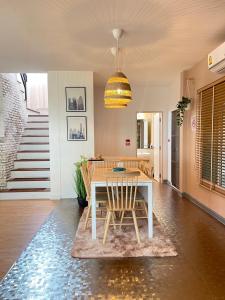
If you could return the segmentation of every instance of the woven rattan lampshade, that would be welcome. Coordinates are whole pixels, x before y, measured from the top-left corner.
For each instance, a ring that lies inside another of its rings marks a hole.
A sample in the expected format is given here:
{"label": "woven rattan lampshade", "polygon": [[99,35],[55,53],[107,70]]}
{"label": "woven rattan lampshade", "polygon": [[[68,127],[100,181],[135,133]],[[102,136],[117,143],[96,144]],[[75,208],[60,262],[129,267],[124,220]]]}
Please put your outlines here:
{"label": "woven rattan lampshade", "polygon": [[126,108],[127,106],[127,104],[105,104],[105,108]]}
{"label": "woven rattan lampshade", "polygon": [[105,108],[121,108],[126,107],[128,103],[132,100],[131,93],[131,88],[127,77],[121,72],[115,72],[108,80],[105,88],[104,99],[105,104]]}

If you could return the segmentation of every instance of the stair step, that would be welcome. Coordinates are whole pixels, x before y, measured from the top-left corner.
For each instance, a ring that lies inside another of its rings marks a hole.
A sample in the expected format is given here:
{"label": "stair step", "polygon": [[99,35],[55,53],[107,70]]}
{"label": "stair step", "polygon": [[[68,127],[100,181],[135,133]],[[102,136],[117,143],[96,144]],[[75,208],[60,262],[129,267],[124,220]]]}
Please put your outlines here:
{"label": "stair step", "polygon": [[31,128],[28,127],[24,129],[27,130],[49,130],[49,128],[48,127],[44,128],[46,127],[29,127]]}
{"label": "stair step", "polygon": [[49,159],[17,159],[14,161],[49,161]]}
{"label": "stair step", "polygon": [[15,189],[22,188],[20,189],[33,188],[50,188],[50,181],[49,177],[24,177],[22,178],[12,178],[8,180],[7,184],[7,188],[10,189]]}
{"label": "stair step", "polygon": [[20,143],[20,145],[49,145],[49,142],[22,142],[24,143]]}
{"label": "stair step", "polygon": [[34,124],[45,123],[49,123],[49,121],[30,121],[26,122],[29,124],[33,124],[34,122]]}
{"label": "stair step", "polygon": [[50,192],[50,188],[28,188],[24,189],[8,189],[0,190],[0,193],[7,193],[14,192],[12,193],[23,192]]}
{"label": "stair step", "polygon": [[36,115],[28,115],[28,117],[48,117],[48,115],[43,115],[40,114]]}
{"label": "stair step", "polygon": [[18,169],[14,169],[11,171],[50,171],[50,168],[16,168]]}
{"label": "stair step", "polygon": [[22,137],[49,137],[49,135],[22,135]]}
{"label": "stair step", "polygon": [[25,128],[23,136],[49,136],[49,129],[47,128]]}
{"label": "stair step", "polygon": [[20,150],[16,153],[49,153],[49,150]]}
{"label": "stair step", "polygon": [[42,200],[50,199],[51,197],[51,192],[49,188],[31,188],[27,189],[12,189],[4,190],[0,191],[0,199],[3,200],[7,200],[32,199],[44,199]]}
{"label": "stair step", "polygon": [[16,160],[14,163],[14,169],[25,168],[49,168],[50,164],[50,160],[48,159],[19,159],[21,160]]}
{"label": "stair step", "polygon": [[43,150],[37,151],[33,150],[35,151],[29,150],[31,151],[21,151],[17,152],[17,159],[44,159],[48,159],[50,158],[50,154],[48,150]]}
{"label": "stair step", "polygon": [[8,182],[23,181],[50,181],[50,178],[48,177],[39,177],[33,178],[35,177],[31,177],[29,178],[12,178],[8,180]]}
{"label": "stair step", "polygon": [[19,146],[19,151],[35,151],[33,152],[42,151],[49,151],[49,143],[21,143]]}
{"label": "stair step", "polygon": [[31,142],[38,143],[49,143],[49,137],[48,135],[42,136],[44,135],[26,135],[28,136],[23,136],[22,139],[22,143],[33,143]]}
{"label": "stair step", "polygon": [[34,168],[21,168],[13,169],[11,173],[11,177],[14,178],[37,178],[50,177],[50,168],[41,168],[38,167]]}
{"label": "stair step", "polygon": [[27,122],[27,128],[31,129],[42,128],[49,129],[49,122],[47,121],[29,121],[31,122]]}
{"label": "stair step", "polygon": [[48,115],[30,115],[29,114],[28,119],[27,121],[29,122],[33,122],[33,121],[37,122],[38,121],[42,122],[47,121],[48,123],[49,119]]}

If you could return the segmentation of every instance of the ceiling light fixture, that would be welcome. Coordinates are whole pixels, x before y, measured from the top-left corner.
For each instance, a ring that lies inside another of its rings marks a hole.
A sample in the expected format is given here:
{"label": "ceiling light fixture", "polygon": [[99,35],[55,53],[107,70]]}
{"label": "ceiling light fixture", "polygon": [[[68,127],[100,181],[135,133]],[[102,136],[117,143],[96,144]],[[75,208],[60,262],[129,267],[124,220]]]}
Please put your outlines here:
{"label": "ceiling light fixture", "polygon": [[111,48],[111,52],[115,57],[116,72],[109,78],[106,84],[105,90],[104,97],[105,108],[125,108],[132,99],[131,88],[127,77],[120,71],[119,62],[119,50],[120,52],[119,43],[119,39],[122,35],[123,31],[122,29],[113,29],[112,31],[113,35],[117,42],[117,44],[116,48]]}

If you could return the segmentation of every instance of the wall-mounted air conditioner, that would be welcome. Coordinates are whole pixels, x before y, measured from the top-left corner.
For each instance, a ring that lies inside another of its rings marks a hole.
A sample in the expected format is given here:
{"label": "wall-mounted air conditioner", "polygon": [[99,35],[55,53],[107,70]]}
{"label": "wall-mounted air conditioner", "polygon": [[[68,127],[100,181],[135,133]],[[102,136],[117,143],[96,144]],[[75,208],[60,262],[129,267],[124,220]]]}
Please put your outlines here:
{"label": "wall-mounted air conditioner", "polygon": [[223,44],[218,47],[208,55],[208,69],[213,72],[221,73],[225,72],[225,41]]}

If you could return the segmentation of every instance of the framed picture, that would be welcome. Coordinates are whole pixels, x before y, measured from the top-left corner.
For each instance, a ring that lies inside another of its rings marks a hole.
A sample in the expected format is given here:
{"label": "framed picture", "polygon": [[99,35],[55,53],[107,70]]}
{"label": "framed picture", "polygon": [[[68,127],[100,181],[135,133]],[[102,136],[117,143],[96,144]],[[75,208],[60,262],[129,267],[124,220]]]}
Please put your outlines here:
{"label": "framed picture", "polygon": [[87,139],[87,117],[85,116],[67,116],[67,140],[70,141],[86,141]]}
{"label": "framed picture", "polygon": [[67,87],[65,88],[66,98],[66,111],[69,112],[85,112],[86,110],[86,87]]}

